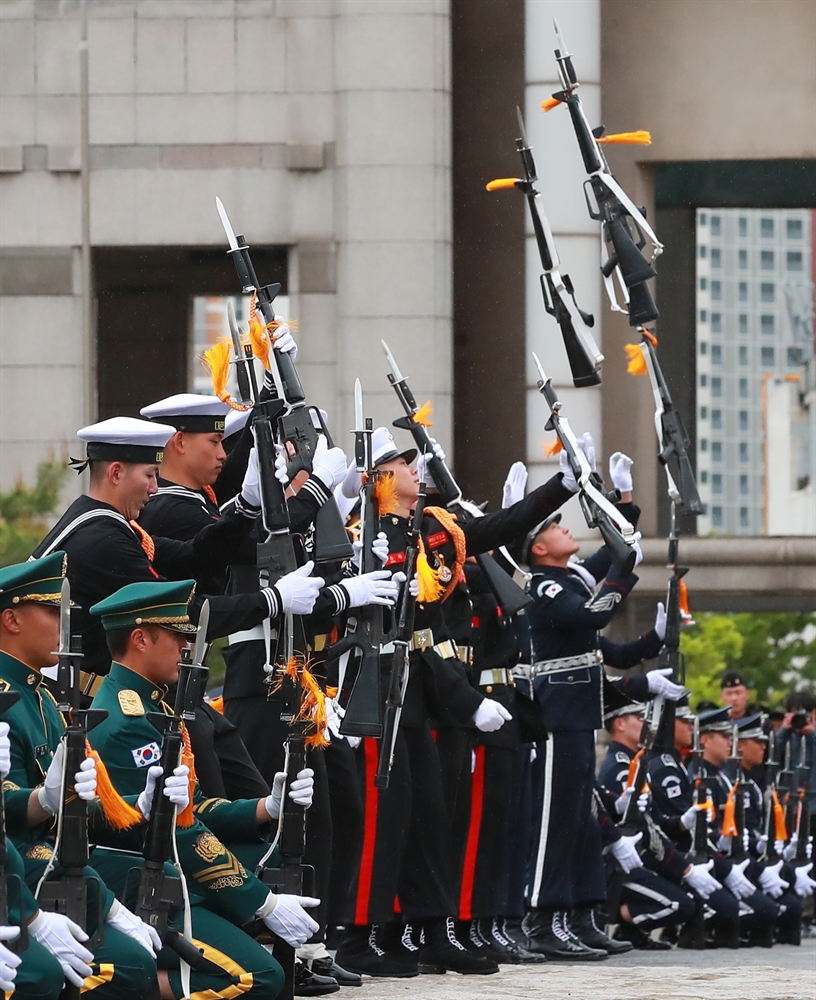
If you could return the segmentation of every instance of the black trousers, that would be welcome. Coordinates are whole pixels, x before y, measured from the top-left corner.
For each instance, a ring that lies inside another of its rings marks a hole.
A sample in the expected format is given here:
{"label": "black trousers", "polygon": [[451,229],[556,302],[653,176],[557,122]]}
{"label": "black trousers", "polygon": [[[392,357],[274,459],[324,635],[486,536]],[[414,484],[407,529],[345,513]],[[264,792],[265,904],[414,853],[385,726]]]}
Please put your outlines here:
{"label": "black trousers", "polygon": [[680,887],[645,867],[637,868],[625,875],[621,895],[621,903],[626,905],[633,919],[633,924],[645,932],[672,924],[683,925],[693,917],[696,907],[694,899]]}
{"label": "black trousers", "polygon": [[356,752],[364,812],[363,841],[351,883],[345,923],[360,925],[390,922],[398,911],[410,922],[452,915],[455,909],[450,881],[451,857],[449,819],[445,802],[439,757],[429,726],[418,729],[400,729],[396,740],[394,760],[388,789],[378,789],[374,784],[379,752],[379,741],[366,738]]}
{"label": "black trousers", "polygon": [[536,781],[533,814],[535,832],[529,874],[529,906],[536,908],[569,909],[579,904],[605,901],[606,893],[600,827],[592,812],[592,803],[595,774],[595,740],[593,731],[552,732],[548,740],[540,745],[534,768]]}
{"label": "black trousers", "polygon": [[525,899],[528,863],[532,850],[532,812],[533,794],[532,767],[530,759],[531,744],[524,744],[513,751],[511,797],[509,812],[510,819],[509,868],[504,897],[498,904],[498,914],[514,919],[521,919],[525,913]]}
{"label": "black trousers", "polygon": [[356,753],[345,739],[337,739],[333,737],[330,745],[323,753],[327,771],[332,834],[331,864],[327,905],[327,919],[329,926],[335,927],[344,924],[351,877],[361,851],[364,814],[362,792],[358,779]]}

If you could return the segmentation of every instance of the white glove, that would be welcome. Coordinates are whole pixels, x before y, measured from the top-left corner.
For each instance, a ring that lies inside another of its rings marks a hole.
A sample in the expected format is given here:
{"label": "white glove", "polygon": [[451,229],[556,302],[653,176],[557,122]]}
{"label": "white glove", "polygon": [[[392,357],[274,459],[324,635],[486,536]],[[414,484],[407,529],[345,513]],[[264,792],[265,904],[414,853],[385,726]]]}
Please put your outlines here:
{"label": "white glove", "polygon": [[[310,768],[305,768],[298,772],[296,778],[290,783],[288,795],[293,802],[307,809],[312,805],[314,790],[314,771]],[[266,799],[265,807],[271,819],[278,819],[280,814],[282,795],[286,777],[285,772],[277,772],[274,776],[271,793]]]}
{"label": "white glove", "polygon": [[[379,559],[383,566],[387,560],[389,553],[389,546],[388,539],[384,532],[379,532],[373,541],[371,546],[373,554]],[[360,562],[363,544],[361,540],[358,539],[352,542],[353,552],[351,563],[356,567],[360,567]]]}
{"label": "white glove", "polygon": [[288,470],[288,459],[283,445],[276,443],[275,446],[274,477],[285,487],[289,481]]}
{"label": "white glove", "polygon": [[628,807],[629,802],[635,790],[634,785],[626,787],[619,797],[615,800],[614,805],[615,809],[619,816],[624,816]]}
{"label": "white glove", "polygon": [[410,595],[414,598],[418,598],[419,594],[419,583],[418,576],[414,575],[413,579],[408,583]]}
{"label": "white glove", "polygon": [[672,672],[672,668],[663,668],[647,672],[646,676],[649,692],[656,695],[663,695],[667,700],[676,701],[684,694],[685,690],[683,686],[668,679],[668,675]]}
{"label": "white glove", "polygon": [[273,343],[275,348],[289,354],[293,363],[296,360],[298,352],[297,344],[292,335],[290,329],[282,317],[276,316],[275,320],[280,324],[275,330],[271,331]]}
{"label": "white glove", "polygon": [[429,467],[429,461],[424,454],[420,454],[416,462],[416,468],[419,481],[424,483],[427,489],[435,488],[436,485]]}
{"label": "white glove", "polygon": [[630,547],[635,551],[636,555],[635,566],[636,567],[643,561],[644,557],[642,549],[639,543],[642,537],[642,533],[640,531],[636,531],[633,536],[633,540]]}
{"label": "white glove", "polygon": [[667,621],[667,616],[663,602],[658,602],[656,608],[656,615],[654,627],[654,630],[661,641],[665,640]]}
{"label": "white glove", "polygon": [[[0,943],[0,989],[6,993],[14,992],[17,969],[22,961],[20,957]],[[9,926],[0,926],[0,941],[12,940],[18,937],[20,933],[19,927]]]}
{"label": "white glove", "polygon": [[[165,782],[163,793],[181,812],[189,806],[189,769],[187,765],[181,764],[175,768],[172,774],[168,776]],[[148,769],[145,787],[138,797],[136,805],[146,820],[150,819],[156,784],[163,771],[162,765],[154,765]]]}
{"label": "white glove", "polygon": [[519,461],[515,463],[511,466],[504,484],[502,494],[502,509],[510,507],[524,498],[526,485],[528,477],[528,471],[524,463]]}
{"label": "white glove", "polygon": [[277,581],[273,588],[277,592],[280,599],[280,608],[281,612],[289,610],[296,615],[305,615],[311,613],[319,593],[325,582],[322,577],[314,577],[310,575],[314,567],[314,561],[309,561],[291,573],[284,576]]}
{"label": "white glove", "polygon": [[261,508],[261,499],[259,479],[258,457],[256,448],[254,447],[250,450],[247,467],[242,483],[240,495],[247,505],[257,508]]}
{"label": "white glove", "polygon": [[712,859],[707,862],[708,863],[692,865],[689,870],[682,877],[685,882],[699,895],[704,899],[708,899],[711,894],[721,888],[721,885],[710,873],[714,863]]}
{"label": "white glove", "polygon": [[85,978],[92,974],[91,964],[94,959],[93,954],[81,944],[88,940],[88,935],[76,924],[65,916],[57,913],[40,910],[28,926],[30,934],[58,960],[68,981],[78,987],[82,986]]}
{"label": "white glove", "polygon": [[639,812],[643,814],[647,811],[650,793],[648,789],[646,789],[638,796],[637,805]]}
{"label": "white glove", "polygon": [[730,849],[733,837],[720,834],[717,841],[717,850],[723,852],[728,852]]}
{"label": "white glove", "polygon": [[493,699],[485,698],[478,707],[473,717],[473,721],[477,729],[483,732],[494,732],[501,728],[512,716],[503,705]]}
{"label": "white glove", "polygon": [[744,872],[750,862],[751,858],[746,858],[743,862],[734,865],[725,879],[725,886],[739,899],[745,899],[752,895],[757,891],[755,886],[750,882],[744,874]]}
{"label": "white glove", "polygon": [[477,760],[475,750],[471,750],[471,769],[470,767],[471,774],[475,773],[476,766]]}
{"label": "white glove", "polygon": [[366,574],[345,578],[339,585],[348,593],[350,607],[358,607],[375,604],[393,607],[399,595],[399,584],[393,579],[390,571],[384,570],[377,570]]}
{"label": "white glove", "polygon": [[796,869],[795,891],[802,899],[812,894],[816,888],[816,881],[810,878],[809,874],[814,864],[811,862]]}
{"label": "white glove", "polygon": [[578,484],[573,472],[568,458],[566,452],[562,450],[559,454],[559,466],[563,476],[562,485],[569,491],[573,493],[578,492]]}
{"label": "white glove", "polygon": [[[345,479],[347,467],[347,457],[341,448],[335,447],[320,451],[316,450],[312,466],[312,475],[316,476],[331,491]],[[325,441],[325,437],[321,435],[318,442]]]}
{"label": "white glove", "polygon": [[618,489],[621,493],[632,492],[633,488],[633,481],[631,471],[633,460],[623,453],[619,452],[614,452],[609,459],[609,475],[614,487]]}
{"label": "white glove", "polygon": [[[51,815],[56,815],[59,810],[62,797],[62,774],[64,755],[64,743],[60,742],[47,771],[43,786],[38,789],[38,801],[42,808]],[[96,792],[97,777],[95,763],[92,758],[85,758],[74,778],[74,786],[77,794],[83,801],[90,802],[95,798]]]}
{"label": "white glove", "polygon": [[772,866],[764,868],[759,875],[759,881],[763,892],[776,899],[787,889],[787,884],[780,876],[779,872],[784,862],[781,860]]}
{"label": "white glove", "polygon": [[586,457],[591,470],[596,472],[596,457],[594,443],[590,432],[585,432],[578,440],[579,445]]}
{"label": "white glove", "polygon": [[311,936],[317,932],[319,925],[310,917],[305,908],[310,908],[319,905],[320,900],[315,898],[288,894],[274,895],[270,892],[265,902],[256,914],[273,933],[277,935],[294,948],[302,947]]}
{"label": "white glove", "polygon": [[635,845],[642,839],[642,831],[632,836],[623,836],[617,841],[611,845],[611,851],[625,873],[628,873],[634,869],[642,866],[642,862]]}
{"label": "white glove", "polygon": [[11,754],[9,734],[9,724],[3,720],[0,724],[0,779],[4,779],[10,773],[11,767]]}
{"label": "white glove", "polygon": [[707,820],[710,822],[713,818],[711,809],[707,804],[699,805],[695,803],[680,816],[680,825],[687,831],[693,831],[696,823],[696,816],[699,811],[705,809],[707,813]]}
{"label": "white glove", "polygon": [[157,956],[162,947],[162,941],[156,929],[148,924],[133,913],[119,901],[115,899],[106,918],[106,922],[120,932],[136,941],[153,957]]}

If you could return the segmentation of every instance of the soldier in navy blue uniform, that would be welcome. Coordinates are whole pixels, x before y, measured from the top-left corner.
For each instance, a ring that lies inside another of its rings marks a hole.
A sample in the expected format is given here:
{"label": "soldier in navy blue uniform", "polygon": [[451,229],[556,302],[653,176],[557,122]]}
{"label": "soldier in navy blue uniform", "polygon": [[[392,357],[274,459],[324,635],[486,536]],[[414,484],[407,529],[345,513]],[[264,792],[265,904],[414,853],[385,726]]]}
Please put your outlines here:
{"label": "soldier in navy blue uniform", "polygon": [[[534,599],[528,613],[533,653],[533,675],[536,695],[542,706],[549,739],[541,747],[536,765],[540,778],[537,803],[536,833],[530,870],[528,931],[531,950],[539,950],[551,958],[594,960],[606,957],[612,941],[596,931],[592,919],[593,907],[607,897],[599,829],[591,814],[595,772],[595,730],[603,724],[603,664],[626,669],[658,654],[665,634],[665,615],[659,617],[654,628],[630,644],[618,645],[597,634],[609,623],[617,606],[638,581],[634,573],[622,578],[604,547],[580,565],[569,562],[580,546],[555,514],[528,535],[524,554],[531,571],[530,592]],[[631,503],[631,460],[617,452],[610,461],[613,481],[621,493],[622,511],[633,523],[640,511]],[[671,684],[675,698],[683,690]],[[588,939],[603,947],[587,946]],[[671,683],[659,674],[663,686]]]}

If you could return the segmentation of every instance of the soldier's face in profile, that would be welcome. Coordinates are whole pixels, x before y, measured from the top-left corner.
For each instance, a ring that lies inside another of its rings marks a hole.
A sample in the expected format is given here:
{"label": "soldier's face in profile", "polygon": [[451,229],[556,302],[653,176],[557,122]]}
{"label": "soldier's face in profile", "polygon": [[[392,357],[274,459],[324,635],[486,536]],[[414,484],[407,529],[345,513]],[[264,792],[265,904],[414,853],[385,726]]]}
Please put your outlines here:
{"label": "soldier's face in profile", "polygon": [[183,458],[185,467],[189,474],[201,487],[212,485],[218,477],[226,457],[226,453],[223,447],[223,433],[192,433],[178,432],[171,441]]}
{"label": "soldier's face in profile", "polygon": [[719,765],[723,764],[728,758],[731,752],[731,737],[724,733],[713,732],[701,734],[701,741],[703,745],[706,759],[712,763]]}
{"label": "soldier's face in profile", "polygon": [[159,468],[157,464],[112,463],[112,466],[120,466],[114,478],[118,488],[118,508],[128,520],[136,520],[139,514],[148,501],[159,490],[157,481]]}
{"label": "soldier's face in profile", "polygon": [[765,743],[754,739],[739,740],[739,747],[744,766],[748,769],[760,766],[764,762],[765,752]]}
{"label": "soldier's face in profile", "polygon": [[411,466],[400,456],[377,467],[384,471],[389,471],[394,474],[396,491],[401,501],[408,503],[414,502],[418,495],[418,474],[416,468]]}
{"label": "soldier's face in profile", "polygon": [[675,718],[675,747],[679,750],[685,750],[691,747],[693,742],[693,720]]}
{"label": "soldier's face in profile", "polygon": [[143,644],[144,662],[143,674],[154,684],[168,687],[175,683],[178,678],[180,661],[183,652],[189,645],[187,637],[183,634],[162,627],[156,627],[144,630],[147,641]]}
{"label": "soldier's face in profile", "polygon": [[622,717],[619,732],[622,738],[622,742],[638,744],[642,727],[642,714],[638,713],[631,713]]}
{"label": "soldier's face in profile", "polygon": [[561,524],[553,523],[538,535],[531,550],[534,555],[546,558],[548,562],[556,564],[560,561],[565,561],[579,550],[580,546],[569,529]]}
{"label": "soldier's face in profile", "polygon": [[59,645],[59,626],[60,616],[59,607],[28,601],[3,611],[3,627],[13,636],[15,643],[14,655],[32,669],[38,670],[46,666],[54,666],[58,661],[58,656],[54,654]]}

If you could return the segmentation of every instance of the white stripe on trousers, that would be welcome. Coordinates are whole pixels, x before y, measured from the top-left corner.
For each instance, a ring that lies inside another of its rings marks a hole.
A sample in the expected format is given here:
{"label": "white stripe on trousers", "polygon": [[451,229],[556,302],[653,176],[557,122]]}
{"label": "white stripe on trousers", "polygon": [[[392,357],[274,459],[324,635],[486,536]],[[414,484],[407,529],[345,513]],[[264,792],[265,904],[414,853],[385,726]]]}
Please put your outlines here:
{"label": "white stripe on trousers", "polygon": [[637,924],[649,920],[660,920],[676,912],[679,908],[677,901],[671,900],[663,894],[640,883],[623,881],[624,887],[635,893],[662,904],[664,909],[645,913],[633,919],[633,923]]}
{"label": "white stripe on trousers", "polygon": [[552,795],[552,780],[554,749],[556,734],[551,732],[548,739],[544,743],[545,765],[544,790],[538,848],[534,876],[530,898],[530,905],[536,909],[539,905],[539,895],[541,887],[548,837]]}

